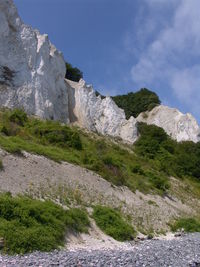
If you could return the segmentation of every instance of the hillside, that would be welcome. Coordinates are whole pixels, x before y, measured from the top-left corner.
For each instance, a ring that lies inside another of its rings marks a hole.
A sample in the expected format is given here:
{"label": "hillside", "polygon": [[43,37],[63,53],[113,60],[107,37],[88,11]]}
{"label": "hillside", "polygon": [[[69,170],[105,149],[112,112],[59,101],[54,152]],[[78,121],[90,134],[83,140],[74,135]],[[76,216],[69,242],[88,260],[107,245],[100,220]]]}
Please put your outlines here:
{"label": "hillside", "polygon": [[[41,35],[38,31],[23,23],[12,0],[1,0],[0,5],[0,164],[0,252],[7,254],[22,254],[37,251],[51,251],[57,249],[104,249],[111,248],[119,250],[135,249],[135,242],[140,239],[152,239],[153,237],[174,238],[173,231],[200,232],[200,128],[195,118],[190,114],[184,114],[177,110],[162,105],[159,96],[145,88],[135,93],[131,92],[125,95],[104,98],[82,79],[83,73],[64,60],[63,56],[49,40],[47,35]],[[187,242],[191,245],[190,237],[186,237]],[[76,262],[74,266],[82,266]],[[198,247],[198,234],[196,238]]]}
{"label": "hillside", "polygon": [[87,132],[75,127],[71,127],[51,121],[44,121],[33,117],[29,117],[21,110],[5,110],[0,112],[0,125],[1,129],[0,140],[0,146],[8,152],[1,151],[2,165],[3,169],[0,174],[1,180],[1,191],[8,191],[15,195],[19,193],[26,194],[32,197],[52,200],[69,207],[83,207],[92,208],[96,205],[105,205],[109,207],[116,208],[130,221],[136,231],[148,234],[162,233],[169,230],[169,225],[174,219],[187,217],[198,218],[200,209],[199,150],[199,145],[191,142],[178,143],[173,140],[159,127],[140,124],[140,139],[133,145],[125,145],[120,141]]}

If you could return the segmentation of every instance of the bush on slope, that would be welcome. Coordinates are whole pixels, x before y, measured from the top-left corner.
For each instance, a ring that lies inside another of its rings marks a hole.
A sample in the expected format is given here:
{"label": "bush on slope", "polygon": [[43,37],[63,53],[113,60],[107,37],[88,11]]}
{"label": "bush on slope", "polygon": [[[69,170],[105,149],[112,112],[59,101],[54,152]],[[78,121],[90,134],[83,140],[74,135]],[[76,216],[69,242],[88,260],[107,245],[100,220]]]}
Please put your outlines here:
{"label": "bush on slope", "polygon": [[105,206],[101,206],[99,205],[94,207],[93,217],[95,220],[98,227],[108,235],[119,241],[123,241],[132,240],[134,237],[135,232],[133,228],[129,223],[125,221],[120,212],[114,209]]}
{"label": "bush on slope", "polygon": [[43,201],[35,200],[25,197],[13,197],[9,194],[2,194],[0,197],[0,235],[4,240],[3,252],[11,254],[16,253],[25,253],[37,250],[44,251],[49,251],[58,247],[64,245],[64,239],[66,231],[71,230],[78,232],[86,232],[89,225],[89,221],[86,212],[79,209],[71,209],[67,211],[50,201]]}

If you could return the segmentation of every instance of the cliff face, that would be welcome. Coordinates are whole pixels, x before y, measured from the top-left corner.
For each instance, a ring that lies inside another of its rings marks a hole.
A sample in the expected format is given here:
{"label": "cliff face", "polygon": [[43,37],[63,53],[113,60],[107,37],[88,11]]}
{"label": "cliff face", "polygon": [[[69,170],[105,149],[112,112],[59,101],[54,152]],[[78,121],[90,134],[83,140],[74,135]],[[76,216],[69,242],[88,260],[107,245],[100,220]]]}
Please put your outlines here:
{"label": "cliff face", "polygon": [[138,121],[144,122],[148,124],[153,124],[158,126],[164,129],[168,135],[172,136],[171,137],[179,142],[182,141],[191,141],[195,142],[195,143],[200,141],[200,129],[198,124],[194,117],[190,114],[189,113],[185,114],[182,113],[178,110],[174,108],[170,108],[166,106],[161,105],[154,108],[154,109],[149,112],[144,112],[140,114],[137,118]]}
{"label": "cliff face", "polygon": [[[116,106],[114,102],[109,98],[102,101],[96,97],[95,93],[92,87],[88,86],[82,81],[78,84],[78,90],[75,90],[73,85],[77,84],[72,82],[66,84],[64,80],[65,72],[65,63],[61,53],[49,42],[47,35],[40,35],[39,32],[24,24],[19,17],[12,0],[0,0],[0,92],[0,106],[10,108],[23,107],[28,114],[33,114],[46,119],[52,119],[67,123],[76,121],[81,126],[93,131],[108,135],[120,137],[125,141],[134,142],[137,136],[137,129],[135,125],[136,122],[134,118],[126,122],[124,112]],[[68,92],[70,96],[68,99]]]}
{"label": "cliff face", "polygon": [[96,96],[95,91],[82,80],[78,83],[67,80],[64,80],[65,74],[65,63],[61,53],[50,43],[47,35],[42,35],[37,31],[26,25],[22,22],[13,3],[13,0],[0,0],[0,103],[0,107],[6,107],[10,108],[23,107],[28,114],[33,114],[42,118],[58,120],[65,123],[75,123],[89,130],[97,132],[101,134],[120,138],[126,142],[133,143],[138,139],[137,121],[142,121],[162,127],[171,136],[178,141],[189,140],[196,142],[200,141],[200,132],[199,127],[195,119],[189,114],[184,115],[177,110],[162,106],[158,106],[151,111],[144,114],[140,114],[137,119],[132,117],[128,120],[126,120],[124,111],[117,106],[111,98],[107,97],[104,100]]}
{"label": "cliff face", "polygon": [[69,94],[69,111],[70,121],[76,123],[80,126],[92,131],[96,131],[102,134],[120,138],[126,142],[131,143],[137,140],[138,135],[137,126],[136,127],[137,122],[135,118],[132,117],[128,120],[126,120],[124,111],[118,107],[110,97],[107,97],[103,99],[99,96],[97,97],[94,90],[93,90],[92,86],[88,86],[82,79],[78,83],[66,80],[66,82]]}
{"label": "cliff face", "polygon": [[65,70],[65,63],[61,54],[49,41],[47,35],[40,35],[39,32],[24,24],[19,17],[12,0],[1,0],[0,3],[0,85],[0,106],[3,106],[11,108],[16,107],[24,107],[24,108],[28,114],[34,114],[43,118],[60,120],[64,122],[68,122],[68,99],[66,87],[64,82]]}

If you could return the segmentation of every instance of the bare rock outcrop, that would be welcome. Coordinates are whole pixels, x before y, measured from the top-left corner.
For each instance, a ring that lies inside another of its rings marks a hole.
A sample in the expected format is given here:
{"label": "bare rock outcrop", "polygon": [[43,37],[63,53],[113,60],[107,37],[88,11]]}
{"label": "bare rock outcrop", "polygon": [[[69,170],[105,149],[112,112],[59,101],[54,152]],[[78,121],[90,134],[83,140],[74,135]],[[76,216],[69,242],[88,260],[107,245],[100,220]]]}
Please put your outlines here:
{"label": "bare rock outcrop", "polygon": [[69,94],[69,113],[70,121],[76,123],[80,126],[89,129],[87,130],[95,131],[101,134],[120,138],[124,141],[129,143],[133,143],[138,138],[137,123],[136,119],[132,117],[128,120],[126,120],[124,111],[117,106],[113,100],[109,97],[103,98],[102,100],[100,96],[96,96],[95,92],[92,86],[85,83],[84,80],[80,80],[79,83],[73,82],[67,79],[66,82]]}
{"label": "bare rock outcrop", "polygon": [[161,105],[154,108],[154,109],[149,112],[144,112],[140,114],[137,118],[137,121],[142,122],[144,122],[148,124],[153,124],[162,128],[166,131],[166,133],[179,142],[184,141],[191,141],[195,142],[195,143],[200,141],[200,128],[197,122],[194,117],[190,114],[189,113],[185,114],[181,113],[178,109],[168,107],[168,106]]}
{"label": "bare rock outcrop", "polygon": [[12,0],[1,0],[0,3],[0,84],[0,106],[9,107],[7,108],[23,107],[28,114],[34,114],[43,118],[59,120],[63,122],[68,122],[68,99],[66,87],[64,82],[65,70],[65,63],[61,54],[49,41],[47,35],[40,35],[39,32],[24,24],[20,18]]}

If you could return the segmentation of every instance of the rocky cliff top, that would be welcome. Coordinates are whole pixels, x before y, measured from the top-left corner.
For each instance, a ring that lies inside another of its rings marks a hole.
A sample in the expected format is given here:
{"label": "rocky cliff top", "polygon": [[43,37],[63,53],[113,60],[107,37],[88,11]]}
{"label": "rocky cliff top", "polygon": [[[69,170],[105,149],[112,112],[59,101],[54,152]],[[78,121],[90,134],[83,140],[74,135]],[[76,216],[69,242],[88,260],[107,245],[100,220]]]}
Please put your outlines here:
{"label": "rocky cliff top", "polygon": [[154,108],[154,109],[149,112],[144,112],[140,114],[137,118],[138,121],[144,122],[148,124],[153,124],[158,126],[164,129],[168,135],[169,135],[174,139],[178,141],[188,141],[199,142],[200,140],[200,129],[198,124],[194,117],[190,114],[189,113],[185,114],[181,113],[178,109],[168,107],[168,106],[161,105]]}

